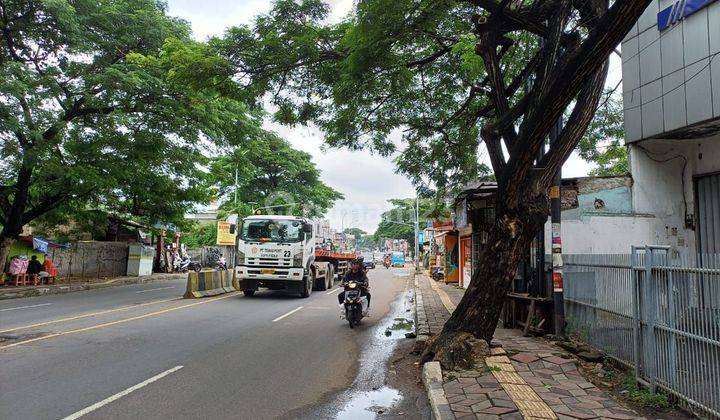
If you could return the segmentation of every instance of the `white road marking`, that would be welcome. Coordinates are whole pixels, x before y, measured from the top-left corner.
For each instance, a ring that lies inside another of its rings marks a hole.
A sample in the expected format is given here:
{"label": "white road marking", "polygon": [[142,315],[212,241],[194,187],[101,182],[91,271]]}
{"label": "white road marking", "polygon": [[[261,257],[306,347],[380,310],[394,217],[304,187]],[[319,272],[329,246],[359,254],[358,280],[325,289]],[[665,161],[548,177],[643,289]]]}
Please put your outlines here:
{"label": "white road marking", "polygon": [[0,308],[0,312],[9,311],[15,310],[22,309],[32,308],[45,306],[52,305],[52,303],[43,303],[45,304],[40,304],[24,306],[1,309]]}
{"label": "white road marking", "polygon": [[334,289],[326,293],[326,295],[328,295],[336,293],[344,289],[340,288],[337,288],[335,289]]}
{"label": "white road marking", "polygon": [[300,310],[303,309],[303,306],[301,306],[297,308],[292,310],[285,314],[278,317],[273,320],[272,321],[272,322],[276,322],[279,321]]}
{"label": "white road marking", "polygon": [[111,396],[105,399],[83,409],[66,417],[61,420],[75,420],[100,408],[127,395],[152,383],[161,379],[166,376],[183,368],[183,366],[178,366],[163,372],[125,390]]}
{"label": "white road marking", "polygon": [[174,286],[169,286],[167,287],[162,287],[150,289],[147,289],[134,292],[136,293],[142,293],[160,290],[173,289],[176,287]]}

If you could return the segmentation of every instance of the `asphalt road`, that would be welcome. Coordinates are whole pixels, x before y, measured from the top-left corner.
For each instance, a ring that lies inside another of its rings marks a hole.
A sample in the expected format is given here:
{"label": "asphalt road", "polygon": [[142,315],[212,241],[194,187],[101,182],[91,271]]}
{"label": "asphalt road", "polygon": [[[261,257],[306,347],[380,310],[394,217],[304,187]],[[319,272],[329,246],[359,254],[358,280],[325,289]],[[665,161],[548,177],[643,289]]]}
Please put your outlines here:
{"label": "asphalt road", "polygon": [[[133,417],[146,419],[163,418],[276,418],[295,413],[294,417],[332,418],[342,411],[343,398],[354,399],[348,392],[364,393],[363,387],[382,380],[388,345],[379,345],[377,355],[361,353],[361,349],[378,341],[378,333],[392,316],[396,316],[409,283],[409,271],[397,269],[388,270],[381,268],[370,271],[373,315],[352,331],[339,317],[335,289],[325,292],[316,291],[306,300],[280,292],[262,291],[250,298],[235,293],[212,298],[183,301],[184,281],[172,281],[0,302],[0,416],[4,419],[47,419],[76,418],[116,419]],[[365,367],[367,358],[373,359],[373,368]],[[373,377],[371,382],[359,377],[369,374]],[[340,417],[360,418],[346,413]]]}

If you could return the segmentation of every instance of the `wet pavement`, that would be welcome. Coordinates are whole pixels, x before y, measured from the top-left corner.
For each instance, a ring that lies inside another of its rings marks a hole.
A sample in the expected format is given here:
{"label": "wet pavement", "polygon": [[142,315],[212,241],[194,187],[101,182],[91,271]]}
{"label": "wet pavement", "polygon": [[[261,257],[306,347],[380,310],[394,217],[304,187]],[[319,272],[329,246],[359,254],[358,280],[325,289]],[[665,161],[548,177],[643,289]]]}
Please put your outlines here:
{"label": "wet pavement", "polygon": [[[388,386],[388,369],[396,349],[403,340],[409,340],[405,334],[414,334],[412,274],[409,270],[393,270],[393,277],[402,277],[406,279],[404,290],[392,304],[390,312],[378,323],[362,333],[364,342],[359,343],[361,350],[357,375],[350,387],[316,410],[306,418],[323,418],[343,420],[370,420],[382,417],[408,397],[401,390]],[[360,330],[364,327],[361,322]]]}

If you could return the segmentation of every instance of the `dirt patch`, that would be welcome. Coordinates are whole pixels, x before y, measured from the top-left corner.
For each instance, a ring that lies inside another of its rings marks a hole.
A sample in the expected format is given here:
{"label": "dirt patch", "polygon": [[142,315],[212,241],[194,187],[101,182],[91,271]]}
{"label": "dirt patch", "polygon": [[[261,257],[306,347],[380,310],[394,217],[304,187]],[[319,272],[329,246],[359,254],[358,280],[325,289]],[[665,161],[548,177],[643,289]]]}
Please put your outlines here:
{"label": "dirt patch", "polygon": [[403,397],[399,403],[385,412],[378,413],[378,418],[386,419],[417,418],[430,418],[431,414],[426,392],[422,382],[421,369],[419,364],[420,356],[412,353],[415,340],[411,339],[400,340],[391,358],[386,381],[389,387],[399,390]]}

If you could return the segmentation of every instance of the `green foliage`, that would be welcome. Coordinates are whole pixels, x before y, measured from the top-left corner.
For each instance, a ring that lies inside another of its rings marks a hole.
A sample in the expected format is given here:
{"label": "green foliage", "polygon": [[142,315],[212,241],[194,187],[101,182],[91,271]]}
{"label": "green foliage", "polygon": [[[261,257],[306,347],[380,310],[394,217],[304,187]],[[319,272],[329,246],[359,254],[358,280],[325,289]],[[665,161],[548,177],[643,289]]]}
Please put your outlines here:
{"label": "green foliage", "polygon": [[[410,248],[414,248],[415,242],[414,231],[416,199],[409,199],[394,199],[388,200],[394,207],[381,215],[381,220],[373,236],[376,243],[380,243],[384,239],[406,239]],[[450,213],[441,201],[430,199],[421,199],[419,203],[419,229],[422,230],[426,226],[427,220],[449,217]]]}
{"label": "green foliage", "polygon": [[623,390],[628,391],[627,398],[635,404],[647,408],[666,409],[671,407],[672,405],[665,394],[661,393],[655,393],[648,389],[638,384],[634,376],[629,373],[625,378],[621,386]]}
{"label": "green foliage", "polygon": [[[252,211],[250,203],[254,203],[253,208],[286,205],[290,206],[260,210],[264,213],[273,214],[289,214],[316,217],[323,215],[336,201],[342,199],[343,195],[320,181],[320,172],[315,166],[309,154],[292,148],[289,142],[273,133],[262,132],[236,149],[230,154],[213,159],[210,166],[210,177],[218,192],[221,202],[221,209],[227,213],[239,213],[246,216]],[[237,198],[239,205],[235,207],[235,172],[237,168],[238,174]]]}
{"label": "green foliage", "polygon": [[296,1],[279,0],[269,14],[258,17],[251,28],[243,26],[230,29],[224,38],[212,42],[234,64],[254,97],[268,92],[279,111],[274,115],[277,120],[287,124],[302,124],[312,120],[324,130],[328,146],[355,149],[365,148],[387,157],[398,150],[396,161],[400,172],[407,175],[419,186],[431,183],[441,191],[488,173],[488,168],[480,163],[479,126],[464,122],[486,102],[480,94],[458,113],[458,102],[482,76],[482,66],[477,56],[473,56],[473,38],[471,32],[470,17],[475,6],[451,0],[379,0],[359,2],[352,17],[338,24],[324,24],[328,11],[325,3],[315,0]]}
{"label": "green foliage", "polygon": [[182,232],[182,242],[189,248],[199,248],[205,246],[212,246],[216,245],[217,237],[217,226],[213,223],[204,223],[200,224],[195,224]]}
{"label": "green foliage", "polygon": [[66,223],[68,217],[81,218],[80,212],[96,210],[152,225],[158,222],[179,223],[195,203],[208,201],[211,197],[201,166],[214,146],[256,131],[258,125],[240,98],[240,86],[233,80],[234,66],[207,45],[190,40],[187,22],[167,16],[165,3],[154,0],[79,0],[73,1],[53,0],[49,1],[13,1],[0,3],[0,11],[5,17],[0,23],[4,36],[0,49],[0,210],[4,236],[17,235],[19,227],[42,217],[49,222]]}
{"label": "green foliage", "polygon": [[579,143],[577,149],[581,157],[587,161],[595,163],[599,166],[589,173],[594,176],[624,175],[629,173],[629,164],[627,148],[624,144],[624,125],[622,105],[621,100],[606,92],[609,96],[605,105],[599,108],[586,133]]}
{"label": "green foliage", "polygon": [[344,231],[345,234],[349,234],[355,236],[355,244],[356,250],[361,250],[373,248],[375,244],[372,236],[368,235],[365,231],[359,228],[346,228]]}

